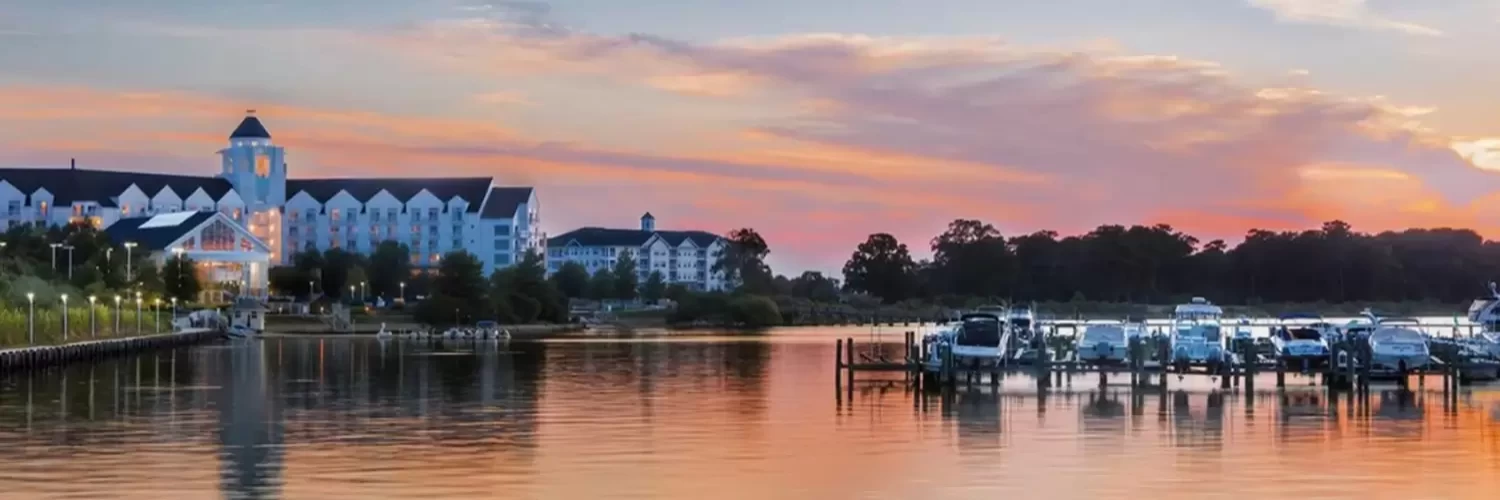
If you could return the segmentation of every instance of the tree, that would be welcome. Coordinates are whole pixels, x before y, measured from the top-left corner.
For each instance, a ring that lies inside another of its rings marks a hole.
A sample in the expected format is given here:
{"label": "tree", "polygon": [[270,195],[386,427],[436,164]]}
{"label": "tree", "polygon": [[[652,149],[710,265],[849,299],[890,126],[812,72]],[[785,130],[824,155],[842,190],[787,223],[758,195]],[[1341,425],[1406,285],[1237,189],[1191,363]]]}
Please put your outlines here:
{"label": "tree", "polygon": [[612,271],[607,268],[599,268],[593,275],[590,280],[588,294],[590,299],[599,300],[604,300],[612,298],[616,292],[615,283],[615,278]]}
{"label": "tree", "polygon": [[358,285],[358,283],[350,280],[353,269],[362,263],[360,256],[338,248],[332,248],[323,253],[323,264],[320,275],[323,292],[331,297],[346,298],[350,284]]}
{"label": "tree", "polygon": [[555,287],[564,295],[569,298],[583,298],[587,295],[590,277],[586,268],[580,263],[573,261],[567,261],[554,273],[550,279]]}
{"label": "tree", "polygon": [[527,252],[515,265],[495,272],[490,279],[490,295],[495,305],[497,320],[516,323],[550,322],[560,323],[568,320],[568,300],[546,276],[544,260],[538,252]]}
{"label": "tree", "polygon": [[867,241],[859,245],[843,269],[846,287],[853,290],[865,292],[880,298],[888,303],[898,302],[912,295],[914,263],[905,244],[900,243],[894,236],[884,233],[870,235]]}
{"label": "tree", "polygon": [[641,287],[641,295],[642,299],[649,303],[656,303],[665,296],[666,290],[666,286],[663,275],[658,271],[652,271],[648,276],[646,280]]}
{"label": "tree", "polygon": [[439,266],[438,273],[432,284],[432,295],[417,306],[414,316],[424,323],[435,325],[447,325],[456,322],[466,324],[491,317],[491,305],[488,293],[490,285],[483,276],[483,264],[470,253],[463,251],[455,251],[444,255]]}
{"label": "tree", "polygon": [[369,265],[367,271],[369,293],[375,296],[391,298],[399,296],[401,292],[401,284],[411,279],[410,249],[406,244],[391,240],[386,240],[378,244],[368,257]]}
{"label": "tree", "polygon": [[946,231],[931,241],[931,248],[934,254],[933,264],[942,292],[970,296],[1006,296],[1011,284],[1012,255],[1007,241],[992,225],[969,219],[958,219],[951,222]]}
{"label": "tree", "polygon": [[771,293],[773,275],[763,259],[771,252],[766,242],[753,228],[741,228],[730,232],[727,236],[727,244],[712,268],[712,272],[721,273],[727,282],[737,284],[739,289],[751,293]]}
{"label": "tree", "polygon": [[268,269],[268,283],[273,293],[285,295],[297,295],[304,296],[311,291],[309,287],[310,276],[298,268],[290,266],[279,266]]}
{"label": "tree", "polygon": [[801,275],[791,280],[788,285],[790,289],[789,293],[794,296],[820,302],[836,302],[839,298],[838,284],[836,280],[825,277],[821,272],[807,271]]}
{"label": "tree", "polygon": [[622,253],[617,259],[612,271],[614,279],[614,290],[613,297],[622,300],[632,300],[637,297],[639,284],[636,263],[633,257],[628,253]]}
{"label": "tree", "polygon": [[197,300],[201,287],[196,271],[196,264],[193,259],[180,254],[168,259],[165,263],[163,271],[163,290],[167,297],[176,299],[180,302],[192,302]]}

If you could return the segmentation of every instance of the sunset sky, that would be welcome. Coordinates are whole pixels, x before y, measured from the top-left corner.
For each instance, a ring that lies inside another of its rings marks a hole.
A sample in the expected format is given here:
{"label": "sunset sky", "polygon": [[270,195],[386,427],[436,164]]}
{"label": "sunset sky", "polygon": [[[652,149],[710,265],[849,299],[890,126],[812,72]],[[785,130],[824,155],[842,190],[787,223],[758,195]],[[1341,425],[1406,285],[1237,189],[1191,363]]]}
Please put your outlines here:
{"label": "sunset sky", "polygon": [[556,234],[582,226],[629,226],[649,210],[662,228],[724,231],[749,225],[768,237],[777,272],[835,271],[869,232],[891,232],[926,256],[927,241],[955,217],[983,219],[1010,236],[1047,228],[1074,234],[1104,223],[1167,223],[1204,238],[1238,239],[1250,227],[1294,230],[1339,217],[1366,231],[1413,226],[1464,226],[1500,239],[1500,0],[757,0],[557,0],[552,2],[437,0],[141,0],[0,0],[0,166],[64,166],[70,157],[91,168],[214,174],[217,150],[246,109],[254,108],[286,152],[292,176],[494,176],[500,184],[538,186],[546,232]]}

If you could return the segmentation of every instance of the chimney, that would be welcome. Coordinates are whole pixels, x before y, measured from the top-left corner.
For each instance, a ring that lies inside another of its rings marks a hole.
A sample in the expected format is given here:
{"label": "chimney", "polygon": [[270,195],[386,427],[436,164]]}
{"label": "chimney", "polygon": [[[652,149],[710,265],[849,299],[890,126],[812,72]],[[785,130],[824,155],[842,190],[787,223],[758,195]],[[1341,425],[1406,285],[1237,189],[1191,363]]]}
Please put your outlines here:
{"label": "chimney", "polygon": [[76,158],[70,158],[70,170],[76,170]]}

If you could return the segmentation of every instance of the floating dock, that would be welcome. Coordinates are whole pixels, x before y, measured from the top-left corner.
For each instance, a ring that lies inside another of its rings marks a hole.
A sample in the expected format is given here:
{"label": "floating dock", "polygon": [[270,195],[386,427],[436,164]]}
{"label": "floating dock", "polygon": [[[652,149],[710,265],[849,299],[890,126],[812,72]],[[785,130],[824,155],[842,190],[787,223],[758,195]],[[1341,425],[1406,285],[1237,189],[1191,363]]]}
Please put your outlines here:
{"label": "floating dock", "polygon": [[99,360],[111,357],[159,349],[190,345],[225,338],[224,332],[216,329],[191,329],[180,332],[77,342],[53,346],[38,346],[0,350],[0,373],[34,370],[78,362]]}

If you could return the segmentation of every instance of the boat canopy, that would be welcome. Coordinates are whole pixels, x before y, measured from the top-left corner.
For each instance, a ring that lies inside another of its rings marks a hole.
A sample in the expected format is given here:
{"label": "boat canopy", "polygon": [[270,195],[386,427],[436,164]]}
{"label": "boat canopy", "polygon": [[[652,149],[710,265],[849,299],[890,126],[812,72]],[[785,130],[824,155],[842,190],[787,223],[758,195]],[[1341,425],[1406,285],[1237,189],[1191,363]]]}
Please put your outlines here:
{"label": "boat canopy", "polygon": [[1496,321],[1500,321],[1500,317],[1494,307],[1500,300],[1494,297],[1481,297],[1473,301],[1468,310],[1468,319],[1473,322],[1478,323],[1491,323]]}
{"label": "boat canopy", "polygon": [[955,343],[962,346],[974,346],[995,347],[1000,345],[1003,329],[999,318],[992,314],[965,314],[963,318],[962,325],[958,328]]}
{"label": "boat canopy", "polygon": [[1379,319],[1378,324],[1383,325],[1421,325],[1420,321],[1415,318],[1407,317],[1384,317]]}
{"label": "boat canopy", "polygon": [[1082,345],[1101,342],[1123,342],[1126,338],[1126,331],[1121,325],[1090,325],[1084,332],[1079,342]]}
{"label": "boat canopy", "polygon": [[1370,342],[1389,343],[1426,343],[1426,337],[1421,333],[1415,330],[1407,328],[1379,328],[1370,335]]}
{"label": "boat canopy", "polygon": [[1210,342],[1216,342],[1220,340],[1222,334],[1221,329],[1218,325],[1210,324],[1200,324],[1196,325],[1184,325],[1178,328],[1177,333],[1177,337],[1189,337],[1202,338]]}
{"label": "boat canopy", "polygon": [[1190,303],[1177,305],[1174,310],[1174,318],[1180,320],[1219,319],[1223,314],[1223,310],[1218,306],[1214,305],[1201,297],[1194,297]]}
{"label": "boat canopy", "polygon": [[1311,340],[1315,341],[1323,339],[1323,332],[1318,329],[1309,327],[1293,327],[1291,328],[1281,328],[1279,332],[1280,337],[1284,340]]}

